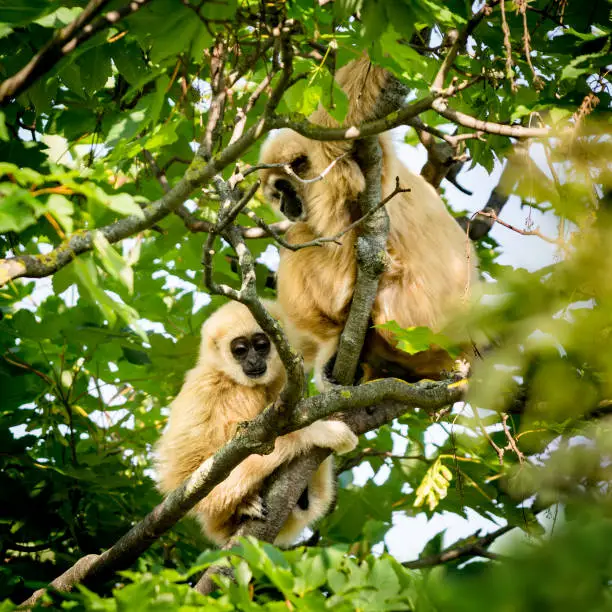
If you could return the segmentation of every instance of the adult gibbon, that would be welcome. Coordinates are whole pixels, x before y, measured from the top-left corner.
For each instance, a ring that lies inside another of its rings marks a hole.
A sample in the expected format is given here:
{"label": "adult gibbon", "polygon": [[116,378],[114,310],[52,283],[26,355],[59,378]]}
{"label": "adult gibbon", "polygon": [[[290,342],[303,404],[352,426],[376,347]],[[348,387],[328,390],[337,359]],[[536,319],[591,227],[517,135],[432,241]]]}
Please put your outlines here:
{"label": "adult gibbon", "polygon": [[[254,418],[276,399],[285,384],[285,370],[274,346],[255,321],[247,307],[237,302],[230,302],[217,310],[202,326],[200,353],[196,366],[188,372],[182,388],[172,404],[168,425],[156,447],[159,487],[165,493],[175,488],[208,458],[233,437],[240,423]],[[251,455],[233,470],[225,481],[217,485],[194,509],[206,536],[218,545],[224,545],[236,530],[244,517],[263,519],[267,511],[259,494],[262,483],[277,467],[315,446],[330,448],[341,454],[352,450],[357,442],[357,437],[344,422],[330,420],[316,422],[302,429],[277,438],[273,452],[268,455]],[[278,545],[287,546],[293,543],[304,528],[325,514],[330,506],[334,493],[333,459],[329,457],[318,469],[275,541]]]}
{"label": "adult gibbon", "polygon": [[[465,299],[466,287],[474,284],[476,275],[475,256],[466,257],[466,237],[432,186],[406,168],[398,158],[389,133],[378,136],[382,153],[382,196],[386,196],[394,190],[398,176],[401,188],[409,188],[410,192],[397,194],[386,206],[390,221],[386,268],[381,278],[371,317],[374,325],[394,320],[402,327],[425,326],[439,332]],[[260,173],[264,195],[289,219],[296,222],[287,233],[286,240],[295,245],[318,237],[335,235],[358,218],[357,199],[365,187],[365,179],[352,153],[354,143],[349,141],[326,142],[310,140],[287,128],[271,135],[261,148],[260,164],[288,164],[301,181],[280,168],[262,169]],[[296,251],[282,249],[277,279],[278,299],[288,321],[289,340],[303,353],[307,365],[314,365],[316,385],[323,386],[323,370],[336,351],[352,299],[357,267],[354,247],[359,232],[358,227],[341,238],[342,245],[332,243]],[[359,125],[380,110],[383,90],[391,83],[389,74],[363,56],[339,70],[336,79],[347,95],[350,104],[344,126]],[[453,369],[453,361],[445,351],[435,348],[412,355],[396,349],[391,334],[384,330],[370,330],[362,358],[370,367],[370,375],[381,375],[377,365],[390,361],[398,363],[409,378],[440,378],[441,371]],[[327,126],[337,125],[321,106],[309,118],[312,123]],[[322,180],[307,182],[321,175],[335,159],[335,164]]]}

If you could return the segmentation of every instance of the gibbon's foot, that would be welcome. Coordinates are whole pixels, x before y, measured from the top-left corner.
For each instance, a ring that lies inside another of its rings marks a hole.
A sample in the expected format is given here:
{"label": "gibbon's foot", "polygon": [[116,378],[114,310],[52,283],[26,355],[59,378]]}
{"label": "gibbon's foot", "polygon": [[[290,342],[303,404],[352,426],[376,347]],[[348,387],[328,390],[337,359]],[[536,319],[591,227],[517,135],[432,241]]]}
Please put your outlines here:
{"label": "gibbon's foot", "polygon": [[335,363],[337,356],[336,352],[327,362],[324,367],[323,372],[323,382],[326,387],[326,391],[334,387],[332,386],[339,386],[339,382],[334,378],[333,373]]}
{"label": "gibbon's foot", "polygon": [[468,378],[471,372],[471,366],[470,362],[465,359],[458,359],[454,362],[452,371],[450,372],[450,376],[454,381],[458,381],[463,380]]}
{"label": "gibbon's foot", "polygon": [[265,520],[268,514],[268,509],[262,497],[258,494],[254,494],[243,501],[238,507],[236,511],[237,518],[244,520],[248,519]]}

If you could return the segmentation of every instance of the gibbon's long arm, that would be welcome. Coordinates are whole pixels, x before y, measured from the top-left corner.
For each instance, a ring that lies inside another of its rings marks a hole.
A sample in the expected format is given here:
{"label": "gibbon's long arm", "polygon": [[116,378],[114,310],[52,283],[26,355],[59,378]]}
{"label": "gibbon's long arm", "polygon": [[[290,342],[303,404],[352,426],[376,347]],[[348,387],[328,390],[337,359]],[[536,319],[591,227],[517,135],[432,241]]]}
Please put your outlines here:
{"label": "gibbon's long arm", "polygon": [[315,446],[332,449],[341,454],[351,451],[357,445],[357,437],[344,422],[337,421],[318,421],[301,430],[277,438],[273,452],[268,455],[251,455],[233,470],[225,481],[216,486],[198,507],[214,516],[231,516],[243,500],[248,498],[259,489],[261,483],[281,465]]}

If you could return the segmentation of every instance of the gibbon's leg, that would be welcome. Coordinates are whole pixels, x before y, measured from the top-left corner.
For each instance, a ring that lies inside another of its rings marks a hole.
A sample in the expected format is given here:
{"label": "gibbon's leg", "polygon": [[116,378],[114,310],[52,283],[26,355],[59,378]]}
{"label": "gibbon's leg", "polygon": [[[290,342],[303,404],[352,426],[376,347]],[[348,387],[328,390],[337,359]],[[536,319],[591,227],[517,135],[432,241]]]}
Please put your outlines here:
{"label": "gibbon's leg", "polygon": [[314,364],[314,379],[315,385],[320,392],[324,392],[330,390],[336,383],[331,376],[339,342],[339,335],[320,343],[319,345]]}
{"label": "gibbon's leg", "polygon": [[333,457],[328,457],[319,467],[310,480],[301,498],[302,506],[298,503],[293,509],[274,542],[277,546],[284,547],[290,546],[294,543],[305,528],[327,514],[333,501],[335,490],[334,463]]}
{"label": "gibbon's leg", "polygon": [[[323,388],[322,370],[325,364],[334,354],[346,319],[347,306],[350,302],[354,286],[355,266],[352,247],[350,251],[351,258],[342,257],[342,248],[335,246],[312,249],[305,249],[293,252],[282,249],[278,273],[278,298],[285,314],[286,330],[291,344],[303,354],[307,370],[312,366],[315,372],[315,381],[319,389]],[[303,243],[318,237],[306,223],[296,223],[286,235],[287,241],[294,244]]]}
{"label": "gibbon's leg", "polygon": [[250,455],[232,471],[227,479],[215,487],[207,497],[198,504],[197,509],[211,519],[222,522],[234,515],[242,501],[250,497],[273,471],[282,464],[289,461],[299,454],[315,446],[332,449],[339,453],[347,453],[356,446],[358,439],[345,423],[338,421],[318,421],[300,430],[277,438],[273,452],[268,455]]}

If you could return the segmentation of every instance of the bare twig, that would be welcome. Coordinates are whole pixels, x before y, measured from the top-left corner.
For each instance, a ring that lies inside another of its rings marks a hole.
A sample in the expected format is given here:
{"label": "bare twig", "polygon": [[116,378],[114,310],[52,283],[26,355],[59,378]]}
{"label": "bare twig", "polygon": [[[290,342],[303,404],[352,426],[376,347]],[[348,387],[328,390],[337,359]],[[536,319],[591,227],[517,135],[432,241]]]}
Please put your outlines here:
{"label": "bare twig", "polygon": [[242,227],[241,229],[243,236],[247,239],[254,239],[263,238],[271,236],[278,240],[279,236],[287,231],[293,224],[290,220],[285,220],[270,224],[266,224],[260,218],[261,224],[260,226],[258,222],[258,227]]}
{"label": "bare twig", "polygon": [[307,248],[322,246],[327,243],[332,243],[341,244],[340,239],[341,238],[367,221],[376,213],[386,205],[392,198],[401,193],[412,191],[408,188],[401,188],[399,185],[399,177],[396,177],[396,186],[393,191],[379,202],[362,216],[340,231],[332,236],[320,237],[307,242],[294,244],[288,242],[279,236],[276,232],[272,233],[272,228],[251,211],[246,213],[256,224],[270,233],[281,246],[292,251],[296,251]]}
{"label": "bare twig", "polygon": [[543,85],[542,80],[536,72],[531,59],[531,44],[530,46],[531,39],[528,27],[527,16],[528,0],[517,0],[516,4],[518,12],[522,14],[523,28],[523,34],[522,38],[525,58],[533,77],[533,85],[538,90],[542,89]]}
{"label": "bare twig", "polygon": [[221,132],[227,96],[227,90],[225,84],[225,54],[226,56],[225,41],[219,36],[210,54],[210,82],[212,95],[209,109],[208,110],[208,119],[204,135],[200,147],[199,154],[207,161],[211,159],[213,152],[213,148]]}
{"label": "bare twig", "polygon": [[505,0],[500,0],[501,15],[503,39],[506,57],[506,77],[509,79],[512,91],[516,91],[517,89],[513,76],[513,68],[512,51],[510,39],[510,30],[507,22],[505,4]]}
{"label": "bare twig", "polygon": [[[549,243],[554,245],[563,246],[566,242],[561,238],[551,238],[541,233],[538,229],[532,230],[524,230],[516,227],[500,219],[495,212],[482,210],[474,213],[471,218],[472,220],[478,216],[487,217],[509,229],[524,236],[536,236]],[[468,232],[469,230],[469,224],[468,226]]]}
{"label": "bare twig", "polygon": [[487,2],[471,17],[463,31],[457,36],[450,47],[434,80],[431,89],[435,92],[442,90],[447,76],[461,48],[465,46],[468,38],[483,19],[486,16],[490,14],[492,7],[498,4],[499,0],[491,0]]}
{"label": "bare twig", "polygon": [[443,552],[426,557],[401,564],[408,569],[423,569],[474,556],[484,556],[491,559],[491,553],[485,552],[486,547],[490,545],[497,539],[513,529],[514,525],[506,525],[487,535],[478,538],[478,532],[472,537],[477,539],[460,546],[447,548]]}
{"label": "bare twig", "polygon": [[480,415],[477,408],[473,408],[473,413],[481,431],[491,447],[493,448],[498,456],[498,458],[500,465],[503,465],[503,461],[505,450],[495,443],[481,420]]}
{"label": "bare twig", "polygon": [[340,160],[346,157],[349,153],[344,153],[332,160],[332,161],[321,173],[314,177],[309,179],[305,179],[297,175],[292,168],[290,163],[286,162],[253,165],[242,172],[243,176],[247,176],[252,173],[264,169],[282,169],[287,174],[302,184],[311,184],[323,180],[327,175]]}
{"label": "bare twig", "polygon": [[521,464],[525,462],[525,457],[522,451],[518,447],[517,443],[509,428],[507,423],[509,416],[508,414],[502,414],[502,426],[505,434],[508,441],[508,448],[513,451],[516,455],[518,459]]}

